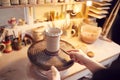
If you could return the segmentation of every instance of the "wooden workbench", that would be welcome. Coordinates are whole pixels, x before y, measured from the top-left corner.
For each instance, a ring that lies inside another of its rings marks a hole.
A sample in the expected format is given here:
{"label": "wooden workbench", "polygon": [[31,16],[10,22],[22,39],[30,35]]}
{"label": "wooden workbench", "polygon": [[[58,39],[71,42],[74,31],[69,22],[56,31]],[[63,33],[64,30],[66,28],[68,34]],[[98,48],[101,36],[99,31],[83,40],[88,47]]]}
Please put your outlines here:
{"label": "wooden workbench", "polygon": [[[30,64],[29,60],[27,56],[27,50],[29,46],[27,46],[18,51],[12,51],[12,52],[8,54],[4,54],[1,56],[0,57],[0,80],[36,80],[31,76],[29,75],[28,70]],[[119,54],[120,50],[120,46],[117,44],[113,42],[110,42],[98,39],[98,40],[93,43],[94,44],[89,44],[87,45],[87,49],[94,52],[95,56],[94,55],[93,59],[105,65],[110,63],[115,59],[116,59]],[[82,65],[80,65],[76,63],[74,63],[74,65],[66,70],[62,71],[61,70],[61,75],[64,80],[76,80],[88,74],[89,74],[89,70],[85,67]],[[74,40],[73,42],[75,42]]]}

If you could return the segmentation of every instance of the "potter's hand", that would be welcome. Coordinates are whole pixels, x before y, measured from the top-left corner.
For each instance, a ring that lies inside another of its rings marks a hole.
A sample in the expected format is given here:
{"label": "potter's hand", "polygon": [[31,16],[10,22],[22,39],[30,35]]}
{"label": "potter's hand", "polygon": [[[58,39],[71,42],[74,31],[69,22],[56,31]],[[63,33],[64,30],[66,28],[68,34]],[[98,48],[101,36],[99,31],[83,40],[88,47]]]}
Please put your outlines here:
{"label": "potter's hand", "polygon": [[81,50],[70,50],[66,52],[69,52],[69,55],[71,59],[80,64],[84,65],[87,60],[89,60],[89,57]]}
{"label": "potter's hand", "polygon": [[74,61],[87,67],[92,73],[96,72],[96,71],[101,69],[105,69],[105,67],[101,64],[95,61],[90,58],[81,50],[70,50],[69,52],[68,50],[70,58],[74,60]]}
{"label": "potter's hand", "polygon": [[48,80],[60,80],[60,73],[57,69],[56,67],[52,66],[51,67],[51,71],[50,69],[47,73]]}

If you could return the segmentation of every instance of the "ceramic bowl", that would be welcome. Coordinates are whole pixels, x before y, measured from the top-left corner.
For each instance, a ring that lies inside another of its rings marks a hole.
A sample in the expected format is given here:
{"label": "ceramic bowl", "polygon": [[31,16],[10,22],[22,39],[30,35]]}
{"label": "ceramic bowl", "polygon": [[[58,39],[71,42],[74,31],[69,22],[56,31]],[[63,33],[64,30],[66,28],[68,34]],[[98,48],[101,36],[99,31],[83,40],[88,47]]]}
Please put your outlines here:
{"label": "ceramic bowl", "polygon": [[100,27],[89,25],[83,25],[85,26],[81,26],[81,31],[80,36],[82,41],[86,43],[92,43],[96,41],[99,37],[102,31],[102,28]]}

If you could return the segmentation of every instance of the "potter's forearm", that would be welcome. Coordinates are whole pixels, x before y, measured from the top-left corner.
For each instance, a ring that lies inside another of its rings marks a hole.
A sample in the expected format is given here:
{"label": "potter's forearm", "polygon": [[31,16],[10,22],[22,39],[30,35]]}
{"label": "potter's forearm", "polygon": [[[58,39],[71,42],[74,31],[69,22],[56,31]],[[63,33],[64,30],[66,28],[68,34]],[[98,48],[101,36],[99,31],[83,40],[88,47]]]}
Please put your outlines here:
{"label": "potter's forearm", "polygon": [[89,70],[93,73],[98,70],[103,69],[105,69],[105,67],[101,64],[91,59],[87,59],[84,64]]}

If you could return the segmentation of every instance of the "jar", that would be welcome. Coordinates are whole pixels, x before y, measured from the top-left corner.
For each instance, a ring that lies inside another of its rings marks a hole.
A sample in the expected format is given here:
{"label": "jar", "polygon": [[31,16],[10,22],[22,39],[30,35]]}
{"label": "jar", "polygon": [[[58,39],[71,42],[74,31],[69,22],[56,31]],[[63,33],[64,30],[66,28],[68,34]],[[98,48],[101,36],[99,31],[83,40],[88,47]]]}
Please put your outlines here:
{"label": "jar", "polygon": [[52,3],[57,3],[59,1],[57,0],[52,0]]}
{"label": "jar", "polygon": [[70,0],[65,0],[66,3],[70,2]]}
{"label": "jar", "polygon": [[4,53],[8,53],[12,51],[11,41],[5,41],[7,42],[3,42],[6,46],[5,51],[4,49]]}
{"label": "jar", "polygon": [[44,4],[45,2],[45,0],[37,0],[37,4]]}
{"label": "jar", "polygon": [[58,0],[58,2],[65,2],[65,0]]}
{"label": "jar", "polygon": [[37,0],[28,0],[28,3],[31,4],[36,4]]}
{"label": "jar", "polygon": [[44,38],[44,34],[43,36],[44,30],[44,26],[40,26],[40,27],[35,28],[31,31],[33,31],[33,36],[35,41],[43,40]]}
{"label": "jar", "polygon": [[10,0],[2,0],[2,6],[10,6],[11,4],[10,5]]}
{"label": "jar", "polygon": [[11,4],[14,5],[18,5],[19,4],[19,0],[11,0]]}
{"label": "jar", "polygon": [[[62,30],[58,28],[48,28],[50,29],[46,29],[45,32],[46,46],[46,50],[50,52],[57,52],[59,50],[60,46],[59,42],[60,44],[60,37],[62,34]],[[51,46],[52,46],[52,47],[51,48]]]}
{"label": "jar", "polygon": [[14,50],[18,50],[22,49],[22,41],[18,39],[20,38],[15,38],[12,43],[12,47]]}
{"label": "jar", "polygon": [[4,43],[0,43],[0,54],[3,53],[4,49],[5,51],[6,45]]}
{"label": "jar", "polygon": [[49,0],[45,0],[45,3],[51,3],[53,1]]}
{"label": "jar", "polygon": [[81,0],[76,0],[74,1],[79,2]]}
{"label": "jar", "polygon": [[0,0],[0,7],[2,4],[2,0]]}
{"label": "jar", "polygon": [[23,5],[24,5],[28,4],[28,0],[20,0],[20,4]]}
{"label": "jar", "polygon": [[50,11],[50,21],[53,21],[55,18],[55,11]]}

